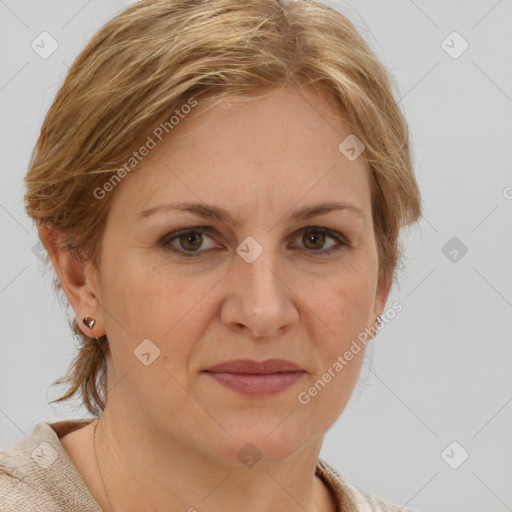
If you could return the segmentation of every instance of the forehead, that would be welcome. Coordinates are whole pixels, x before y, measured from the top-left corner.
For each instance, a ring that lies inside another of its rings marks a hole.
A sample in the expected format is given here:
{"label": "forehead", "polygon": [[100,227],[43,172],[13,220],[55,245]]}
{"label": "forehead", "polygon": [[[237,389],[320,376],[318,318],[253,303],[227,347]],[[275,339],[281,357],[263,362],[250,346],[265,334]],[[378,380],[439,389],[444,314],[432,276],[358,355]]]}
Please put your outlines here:
{"label": "forehead", "polygon": [[237,207],[250,206],[256,200],[270,212],[278,214],[300,201],[306,203],[318,200],[350,200],[366,210],[370,207],[369,169],[363,158],[350,161],[337,146],[350,135],[350,128],[328,99],[313,90],[272,89],[246,103],[225,99],[215,105],[201,105],[200,97],[196,107],[187,115],[183,115],[171,133],[154,147],[133,172],[119,184],[111,207],[123,210],[126,215],[159,203],[178,199],[200,201]]}

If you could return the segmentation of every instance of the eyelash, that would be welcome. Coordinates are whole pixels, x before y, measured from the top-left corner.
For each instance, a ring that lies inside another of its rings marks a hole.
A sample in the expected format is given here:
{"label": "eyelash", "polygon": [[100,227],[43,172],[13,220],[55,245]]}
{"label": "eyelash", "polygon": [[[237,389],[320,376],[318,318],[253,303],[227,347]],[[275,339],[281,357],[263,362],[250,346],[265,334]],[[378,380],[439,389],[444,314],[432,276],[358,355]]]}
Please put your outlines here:
{"label": "eyelash", "polygon": [[[200,257],[204,253],[212,249],[198,250],[193,252],[189,252],[171,247],[172,242],[182,236],[188,234],[194,234],[198,233],[202,235],[206,235],[212,237],[214,230],[208,227],[199,226],[195,228],[189,228],[173,232],[164,236],[160,242],[163,247],[172,252],[188,258]],[[338,244],[326,250],[313,250],[303,249],[311,254],[321,256],[319,257],[327,256],[347,248],[350,244],[346,243],[341,234],[326,228],[322,228],[314,226],[309,226],[300,230],[298,235],[294,237],[295,241],[304,231],[309,231],[313,233],[319,233],[335,240]]]}

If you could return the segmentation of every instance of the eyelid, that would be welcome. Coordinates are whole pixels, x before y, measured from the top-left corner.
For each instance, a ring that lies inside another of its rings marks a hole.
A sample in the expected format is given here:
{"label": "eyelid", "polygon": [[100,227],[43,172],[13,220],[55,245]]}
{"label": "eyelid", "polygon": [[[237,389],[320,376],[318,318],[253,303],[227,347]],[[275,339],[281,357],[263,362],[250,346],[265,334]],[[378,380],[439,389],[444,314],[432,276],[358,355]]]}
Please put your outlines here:
{"label": "eyelid", "polygon": [[305,232],[310,231],[322,233],[331,238],[341,243],[348,245],[350,245],[348,241],[345,236],[341,233],[335,230],[315,225],[309,225],[311,226],[306,226],[297,230],[291,237],[298,236]]}
{"label": "eyelid", "polygon": [[[204,234],[213,239],[219,231],[211,226],[193,226],[176,230],[163,236],[158,243],[170,251],[177,254],[182,255],[187,258],[200,256],[214,249],[206,249],[195,251],[186,251],[172,248],[170,244],[179,237],[189,232]],[[311,231],[321,233],[337,242],[337,244],[327,249],[309,250],[306,248],[300,248],[309,255],[314,255],[325,256],[351,246],[344,235],[336,230],[314,225],[308,225],[296,230],[290,237],[294,242],[303,232]]]}
{"label": "eyelid", "polygon": [[189,232],[197,232],[208,235],[211,239],[219,232],[211,226],[193,226],[173,231],[163,236],[159,241],[160,245],[167,246],[171,243],[170,242]]}

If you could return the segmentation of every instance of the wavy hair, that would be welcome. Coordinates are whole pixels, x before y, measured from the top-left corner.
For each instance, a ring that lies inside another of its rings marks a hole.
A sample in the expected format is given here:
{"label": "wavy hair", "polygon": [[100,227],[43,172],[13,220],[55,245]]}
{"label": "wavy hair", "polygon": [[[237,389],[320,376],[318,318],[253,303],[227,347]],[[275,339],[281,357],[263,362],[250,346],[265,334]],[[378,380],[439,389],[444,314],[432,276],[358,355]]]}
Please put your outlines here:
{"label": "wavy hair", "polygon": [[[379,261],[379,279],[393,276],[402,254],[398,239],[400,228],[418,221],[421,211],[420,196],[413,169],[407,123],[394,96],[395,87],[392,77],[348,19],[336,9],[313,0],[144,0],[127,8],[105,24],[75,59],[43,122],[26,174],[25,210],[35,223],[66,234],[67,243],[59,249],[70,251],[75,258],[98,265],[102,236],[114,190],[99,201],[94,192],[119,171],[156,126],[168,119],[170,114],[193,98],[203,105],[216,105],[223,97],[246,102],[257,89],[288,86],[295,88],[312,87],[330,99],[356,136],[366,145],[363,156],[369,164],[373,222]],[[67,392],[55,401],[66,400],[79,391],[85,406],[92,415],[99,415],[107,405],[107,335],[93,341],[82,333],[74,316],[69,324],[82,343],[66,375],[55,383],[68,383]],[[65,297],[60,280],[54,275],[54,289]]]}

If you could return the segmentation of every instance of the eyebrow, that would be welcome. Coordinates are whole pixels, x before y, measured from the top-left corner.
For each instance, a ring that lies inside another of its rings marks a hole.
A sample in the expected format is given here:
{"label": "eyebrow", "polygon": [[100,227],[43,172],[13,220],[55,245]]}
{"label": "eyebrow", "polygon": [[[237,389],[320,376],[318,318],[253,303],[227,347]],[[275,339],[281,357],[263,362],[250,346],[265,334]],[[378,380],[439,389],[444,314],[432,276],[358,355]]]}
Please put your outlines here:
{"label": "eyebrow", "polygon": [[[182,203],[166,203],[157,205],[139,212],[135,222],[138,222],[156,213],[175,210],[189,212],[197,216],[207,220],[216,220],[232,226],[236,223],[230,212],[220,207],[203,203],[184,202]],[[357,214],[366,224],[366,217],[363,211],[359,208],[351,204],[344,202],[334,202],[332,201],[319,203],[296,211],[289,218],[293,220],[305,220],[335,211],[345,210]]]}

